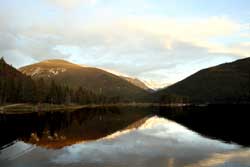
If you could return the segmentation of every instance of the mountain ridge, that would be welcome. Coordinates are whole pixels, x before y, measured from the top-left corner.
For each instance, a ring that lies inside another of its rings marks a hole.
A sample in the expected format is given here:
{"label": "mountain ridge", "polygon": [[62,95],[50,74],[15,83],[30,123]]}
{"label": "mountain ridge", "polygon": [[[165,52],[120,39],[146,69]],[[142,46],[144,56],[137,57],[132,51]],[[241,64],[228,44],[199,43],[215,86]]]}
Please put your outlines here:
{"label": "mountain ridge", "polygon": [[[250,58],[241,59],[230,63],[226,63],[200,70],[177,83],[155,92],[151,92],[141,85],[132,84],[131,82],[138,82],[138,84],[144,84],[137,79],[122,76],[118,76],[112,73],[93,67],[86,67],[63,60],[57,59],[48,60],[26,66],[19,69],[19,71],[6,63],[3,58],[0,61],[1,84],[6,86],[7,85],[19,86],[19,88],[15,87],[13,89],[20,92],[20,86],[26,86],[25,90],[29,92],[27,87],[34,87],[34,80],[37,86],[41,78],[47,83],[51,83],[53,87],[53,82],[63,87],[57,86],[59,89],[63,88],[67,90],[68,88],[75,92],[81,91],[82,95],[87,93],[91,98],[95,96],[97,97],[110,99],[109,102],[145,102],[168,103],[189,103],[193,104],[200,103],[250,103]],[[7,93],[4,87],[0,90],[6,94],[12,91],[8,88]],[[74,95],[69,95],[73,97],[78,97]],[[0,99],[2,102],[7,100]]]}
{"label": "mountain ridge", "polygon": [[52,59],[53,60],[48,60],[22,67],[19,70],[23,73],[31,77],[36,80],[42,78],[46,80],[50,80],[52,79],[59,83],[73,87],[77,87],[81,86],[85,89],[90,90],[96,93],[102,94],[111,97],[118,98],[124,101],[137,101],[138,99],[143,100],[149,97],[149,92],[137,86],[122,78],[111,73],[98,68],[92,67],[84,67],[80,65],[68,62],[64,60]]}
{"label": "mountain ridge", "polygon": [[189,76],[183,80],[164,89],[157,92],[158,96],[162,98],[168,95],[176,95],[182,97],[188,98],[191,102],[200,103],[226,103],[249,102],[250,92],[250,58],[243,59],[237,60],[233,62],[221,64],[210,68],[203,69]]}

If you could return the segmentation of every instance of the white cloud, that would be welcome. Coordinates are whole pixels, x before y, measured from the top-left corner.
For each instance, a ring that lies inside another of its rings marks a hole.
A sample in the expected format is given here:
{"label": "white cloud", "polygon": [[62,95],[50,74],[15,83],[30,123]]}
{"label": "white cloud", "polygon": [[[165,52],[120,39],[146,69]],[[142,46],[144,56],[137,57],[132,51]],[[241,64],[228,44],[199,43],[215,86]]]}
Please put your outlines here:
{"label": "white cloud", "polygon": [[232,164],[239,161],[240,161],[242,166],[244,163],[247,167],[248,166],[250,162],[249,158],[250,156],[250,150],[245,149],[245,150],[236,151],[232,152],[225,153],[223,154],[221,153],[215,154],[209,158],[201,161],[197,163],[185,166],[188,167],[198,167],[196,166],[203,167],[214,167],[222,165],[226,163],[227,163],[231,162]]}
{"label": "white cloud", "polygon": [[205,19],[181,20],[176,19],[154,18],[149,18],[145,19],[141,18],[135,19],[131,19],[125,23],[129,30],[130,29],[135,30],[139,32],[143,32],[146,34],[152,34],[165,41],[165,47],[171,50],[173,41],[178,41],[190,43],[196,46],[205,48],[214,53],[238,54],[240,56],[245,57],[250,56],[243,52],[239,52],[234,51],[228,47],[224,43],[208,42],[212,39],[227,37],[237,34],[240,36],[240,32],[244,29],[244,25],[236,22],[225,17],[213,17]]}
{"label": "white cloud", "polygon": [[47,0],[51,3],[59,6],[64,8],[65,9],[72,9],[76,7],[79,7],[81,5],[94,5],[96,4],[96,0]]}
{"label": "white cloud", "polygon": [[[82,64],[115,70],[153,83],[157,82],[161,85],[166,83],[170,84],[182,79],[191,74],[203,68],[239,58],[249,56],[249,48],[246,43],[236,43],[232,45],[228,45],[220,41],[216,42],[210,40],[221,38],[227,38],[231,36],[240,36],[243,25],[225,17],[214,17],[199,19],[182,20],[174,18],[158,17],[126,17],[118,18],[114,17],[107,19],[97,13],[93,16],[85,17],[77,17],[70,19],[65,19],[63,16],[58,18],[51,24],[47,20],[43,20],[36,22],[29,26],[17,26],[9,32],[8,26],[16,22],[14,19],[2,23],[0,27],[0,46],[0,54],[9,57],[13,50],[23,56],[27,56],[27,60],[38,61],[53,58],[61,58],[69,60]],[[52,1],[63,6],[72,8],[83,3],[83,1],[57,1]],[[21,59],[15,59],[11,58],[12,63],[18,66],[27,64],[27,61],[23,62],[17,62]],[[95,3],[95,1],[84,1],[85,4],[91,3]],[[17,15],[16,19],[20,20]]]}
{"label": "white cloud", "polygon": [[23,65],[30,65],[28,64],[33,63],[36,61],[33,58],[26,55],[23,55],[20,51],[16,50],[13,49],[13,50],[6,51],[1,53],[1,57],[2,55],[8,63],[9,62],[12,65],[16,67],[19,67]]}

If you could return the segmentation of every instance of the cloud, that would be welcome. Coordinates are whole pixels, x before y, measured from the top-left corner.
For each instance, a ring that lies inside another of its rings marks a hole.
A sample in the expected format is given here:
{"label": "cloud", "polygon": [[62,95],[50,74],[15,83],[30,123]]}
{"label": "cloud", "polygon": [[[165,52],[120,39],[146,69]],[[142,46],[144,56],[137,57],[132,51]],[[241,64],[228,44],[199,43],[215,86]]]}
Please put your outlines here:
{"label": "cloud", "polygon": [[172,42],[173,40],[190,43],[199,47],[202,47],[213,53],[235,53],[243,57],[249,56],[238,52],[232,52],[232,50],[223,43],[217,43],[216,41],[210,42],[211,39],[221,38],[225,38],[236,34],[241,35],[239,33],[244,29],[244,25],[243,25],[225,17],[212,17],[205,19],[182,20],[174,19],[157,18],[149,18],[145,19],[141,18],[135,19],[131,19],[128,23],[127,21],[127,26],[132,29],[142,32],[153,34],[156,36],[163,38],[165,37],[165,48],[171,49]]}
{"label": "cloud", "polygon": [[72,8],[78,7],[82,5],[87,5],[87,6],[96,4],[96,0],[48,0],[48,2],[53,3],[51,4],[57,5],[65,9],[74,9]]}
{"label": "cloud", "polygon": [[19,66],[27,65],[31,63],[33,63],[36,61],[33,58],[26,55],[23,55],[23,53],[17,50],[13,50],[15,49],[11,50],[10,50],[2,52],[2,56],[4,56],[5,60],[11,64],[12,65],[16,67],[21,67]]}
{"label": "cloud", "polygon": [[250,33],[245,33],[241,34],[241,37],[246,38],[250,38]]}
{"label": "cloud", "polygon": [[14,49],[15,41],[15,36],[13,34],[5,32],[4,34],[4,32],[0,32],[0,50],[5,50]]}
{"label": "cloud", "polygon": [[[152,82],[158,82],[159,85],[173,83],[184,78],[193,73],[203,68],[240,58],[249,56],[249,48],[247,43],[236,43],[228,45],[223,42],[216,41],[217,38],[227,38],[233,36],[240,36],[243,25],[228,18],[224,17],[220,17],[198,18],[186,20],[176,18],[149,16],[133,16],[123,17],[114,15],[110,18],[105,17],[97,11],[93,14],[85,13],[66,19],[63,14],[51,20],[34,20],[32,24],[25,22],[18,22],[25,19],[20,16],[16,16],[9,20],[2,14],[0,18],[3,21],[0,26],[0,54],[9,59],[15,66],[19,67],[28,63],[54,58],[60,58],[72,61],[76,63],[119,71],[128,75]],[[80,1],[76,0],[70,1],[65,1],[49,0],[54,4],[58,5],[64,8],[73,8],[83,4],[87,5],[97,3],[94,1]]]}
{"label": "cloud", "polygon": [[[249,165],[250,161],[249,159],[250,155],[250,150],[244,149],[246,150],[232,151],[234,152],[224,153],[219,153],[215,154],[209,158],[201,161],[197,163],[185,166],[188,167],[198,167],[196,166],[203,167],[214,167],[222,165],[226,163],[232,162],[231,163],[233,164],[238,162],[242,162],[239,165],[245,166],[243,165]],[[236,163],[235,165],[237,166]]]}

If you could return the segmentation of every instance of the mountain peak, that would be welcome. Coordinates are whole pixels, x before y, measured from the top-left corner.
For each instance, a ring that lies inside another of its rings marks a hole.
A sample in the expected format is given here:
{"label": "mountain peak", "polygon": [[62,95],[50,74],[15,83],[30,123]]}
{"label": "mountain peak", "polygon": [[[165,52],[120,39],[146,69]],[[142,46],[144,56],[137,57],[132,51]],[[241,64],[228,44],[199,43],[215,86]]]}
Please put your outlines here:
{"label": "mountain peak", "polygon": [[70,62],[62,59],[49,59],[47,60],[42,61],[39,63],[50,63],[63,64],[74,64]]}
{"label": "mountain peak", "polygon": [[45,60],[41,62],[37,63],[27,66],[23,67],[19,69],[22,73],[24,73],[29,76],[34,77],[45,77],[45,76],[49,78],[53,76],[55,76],[61,73],[63,73],[70,69],[78,69],[80,66],[76,64],[74,64],[65,60],[59,59],[48,59],[50,60]]}

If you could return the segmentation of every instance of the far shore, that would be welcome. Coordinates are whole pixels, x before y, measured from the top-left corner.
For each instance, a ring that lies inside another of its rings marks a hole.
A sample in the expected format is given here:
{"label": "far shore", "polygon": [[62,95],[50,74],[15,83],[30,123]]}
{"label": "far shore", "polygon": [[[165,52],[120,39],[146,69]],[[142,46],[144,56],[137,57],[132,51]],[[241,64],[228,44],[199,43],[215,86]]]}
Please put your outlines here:
{"label": "far shore", "polygon": [[128,106],[135,107],[145,107],[170,106],[176,107],[187,106],[191,104],[170,104],[150,103],[124,103],[104,104],[88,104],[84,105],[72,104],[43,104],[45,103],[39,104],[38,104],[18,103],[14,104],[10,104],[0,105],[0,114],[21,114],[37,112],[49,112],[72,111],[79,109],[85,108],[89,108],[108,107],[124,107]]}

